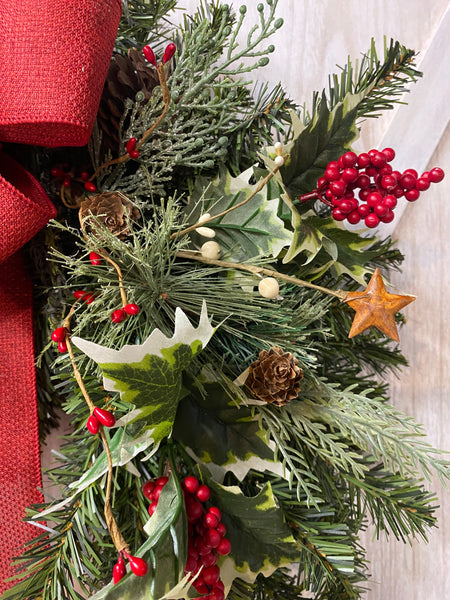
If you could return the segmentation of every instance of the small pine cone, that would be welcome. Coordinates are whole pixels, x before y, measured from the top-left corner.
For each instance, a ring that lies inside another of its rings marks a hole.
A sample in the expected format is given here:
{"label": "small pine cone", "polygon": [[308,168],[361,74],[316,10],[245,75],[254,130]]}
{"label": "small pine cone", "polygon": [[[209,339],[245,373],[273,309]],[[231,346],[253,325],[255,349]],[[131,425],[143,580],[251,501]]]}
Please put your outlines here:
{"label": "small pine cone", "polygon": [[290,352],[283,352],[280,348],[274,347],[268,351],[264,350],[260,352],[258,360],[250,364],[249,373],[245,383],[252,393],[254,397],[260,400],[282,406],[298,396],[300,389],[300,382],[303,377],[303,370],[298,366],[298,360]]}
{"label": "small pine cone", "polygon": [[[140,218],[140,214],[138,210],[130,201],[127,197],[119,192],[104,192],[87,197],[82,203],[79,212],[80,221],[88,230],[101,239],[101,232],[95,226],[95,221],[102,223],[116,236],[120,239],[124,239],[130,234],[129,224],[129,220],[135,221]],[[95,217],[95,220],[89,217]]]}
{"label": "small pine cone", "polygon": [[134,100],[138,91],[144,94],[144,102],[149,100],[155,87],[160,84],[156,69],[149,65],[142,53],[135,48],[129,48],[127,56],[117,54],[113,56],[105,82],[97,118],[98,124],[103,134],[103,142],[105,146],[116,154],[120,145],[119,124],[124,112],[126,99]]}

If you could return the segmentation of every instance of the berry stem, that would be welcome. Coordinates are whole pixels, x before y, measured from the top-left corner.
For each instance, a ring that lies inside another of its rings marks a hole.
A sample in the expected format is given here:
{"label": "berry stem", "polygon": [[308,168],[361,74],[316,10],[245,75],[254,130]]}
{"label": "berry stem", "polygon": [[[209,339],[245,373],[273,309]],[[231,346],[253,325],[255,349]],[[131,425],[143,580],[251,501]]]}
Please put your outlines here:
{"label": "berry stem", "polygon": [[[218,214],[202,220],[182,230],[173,233],[170,237],[170,239],[177,239],[182,236],[193,231],[199,227],[203,226],[211,221],[215,220],[224,216],[230,212],[239,208],[247,203],[260,192],[275,175],[279,170],[282,165],[275,165],[272,171],[264,178],[260,182],[255,189],[249,196],[239,203],[234,205]],[[283,157],[285,162],[289,155],[284,155]]]}
{"label": "berry stem", "polygon": [[183,258],[221,267],[227,269],[235,269],[249,272],[256,275],[265,275],[303,287],[307,287],[338,298],[344,302],[347,296],[347,292],[343,290],[334,290],[319,286],[311,283],[264,267],[260,267],[253,265],[230,262],[219,260],[205,258],[199,253],[188,251],[178,251],[175,255],[179,258]]}

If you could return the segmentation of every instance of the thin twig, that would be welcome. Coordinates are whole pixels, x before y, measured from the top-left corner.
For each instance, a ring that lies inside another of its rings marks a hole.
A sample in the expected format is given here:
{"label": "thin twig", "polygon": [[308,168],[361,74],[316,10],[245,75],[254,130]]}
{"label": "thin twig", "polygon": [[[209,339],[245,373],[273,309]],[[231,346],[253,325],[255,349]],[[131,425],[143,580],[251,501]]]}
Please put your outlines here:
{"label": "thin twig", "polygon": [[193,260],[207,264],[221,267],[225,269],[235,269],[249,272],[255,275],[265,275],[303,287],[307,287],[338,298],[342,301],[346,301],[347,292],[343,290],[334,290],[320,286],[311,283],[276,271],[268,268],[245,264],[206,258],[199,253],[188,251],[178,251],[175,255],[179,258],[184,258],[189,260]]}

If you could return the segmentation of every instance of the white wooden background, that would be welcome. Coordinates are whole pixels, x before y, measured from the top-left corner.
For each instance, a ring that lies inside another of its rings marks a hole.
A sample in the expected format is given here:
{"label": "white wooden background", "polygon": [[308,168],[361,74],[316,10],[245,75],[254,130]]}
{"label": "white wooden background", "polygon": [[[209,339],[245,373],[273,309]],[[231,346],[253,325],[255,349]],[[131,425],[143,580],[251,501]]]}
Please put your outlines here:
{"label": "white wooden background", "polygon": [[[393,403],[425,425],[431,443],[438,447],[450,449],[449,431],[450,417],[450,317],[448,312],[450,289],[447,267],[450,263],[450,248],[448,232],[450,220],[450,152],[447,99],[450,92],[449,54],[446,39],[450,37],[448,0],[435,0],[425,3],[421,0],[279,0],[278,14],[285,19],[285,24],[273,39],[276,49],[268,66],[259,72],[258,79],[276,83],[280,80],[298,103],[309,102],[313,90],[320,90],[327,85],[327,75],[346,62],[347,55],[356,58],[368,48],[373,36],[381,51],[384,36],[392,37],[420,52],[427,69],[421,88],[411,90],[409,112],[396,114],[395,110],[378,120],[364,123],[358,148],[367,150],[389,140],[399,153],[394,164],[400,168],[413,167],[423,171],[428,166],[441,166],[449,173],[443,183],[434,186],[415,204],[409,204],[401,219],[396,219],[394,236],[407,257],[402,272],[392,278],[398,292],[417,295],[417,300],[403,311],[409,321],[400,334],[402,348],[411,366],[391,382]],[[439,528],[431,531],[429,545],[415,543],[410,547],[394,540],[371,542],[371,532],[367,533],[363,542],[369,549],[372,577],[366,600],[444,600],[450,597],[450,494],[435,480],[431,486],[440,496]],[[247,0],[249,23],[257,22],[257,0]],[[200,4],[195,0],[179,0],[179,4],[189,10]],[[55,437],[44,451],[44,462],[48,463],[50,449],[57,444]],[[401,164],[402,156],[407,158],[407,164]],[[233,1],[237,7],[244,3]]]}

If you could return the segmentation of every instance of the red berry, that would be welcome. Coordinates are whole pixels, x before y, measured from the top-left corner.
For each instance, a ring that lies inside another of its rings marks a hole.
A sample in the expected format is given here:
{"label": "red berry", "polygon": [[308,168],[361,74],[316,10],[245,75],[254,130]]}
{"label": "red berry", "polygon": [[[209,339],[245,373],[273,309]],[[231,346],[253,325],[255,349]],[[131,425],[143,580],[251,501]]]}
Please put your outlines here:
{"label": "red berry", "polygon": [[377,152],[372,155],[371,157],[372,165],[377,169],[381,168],[386,164],[387,160],[385,155],[381,152]]}
{"label": "red berry", "polygon": [[162,487],[166,485],[168,483],[169,479],[167,476],[161,476],[156,479],[156,485]]}
{"label": "red berry", "polygon": [[93,182],[89,182],[89,181],[84,184],[85,189],[90,192],[94,192],[97,190],[96,186]]}
{"label": "red berry", "polygon": [[324,177],[320,177],[317,181],[317,186],[318,190],[322,190],[326,188],[328,186],[328,182],[326,178]]}
{"label": "red berry", "polygon": [[140,308],[137,304],[131,303],[129,304],[127,304],[124,308],[125,312],[130,315],[136,315],[140,312]]}
{"label": "red berry", "polygon": [[87,182],[89,179],[89,173],[87,171],[83,171],[82,173],[81,171],[80,178],[83,180],[81,181]]}
{"label": "red berry", "polygon": [[399,198],[404,195],[404,191],[402,187],[399,184],[397,187],[390,191],[390,193],[394,195],[397,198]]}
{"label": "red berry", "polygon": [[197,478],[193,476],[188,476],[184,479],[183,484],[183,486],[186,491],[192,494],[195,494],[198,490],[200,486],[200,484]]}
{"label": "red berry", "polygon": [[220,555],[226,555],[230,553],[231,551],[231,542],[227,539],[229,538],[222,538],[222,539],[216,549],[217,553]]}
{"label": "red berry", "polygon": [[129,555],[127,555],[128,560],[132,571],[135,575],[142,577],[146,574],[148,570],[148,566],[146,561],[141,558]]}
{"label": "red berry", "polygon": [[213,566],[205,568],[202,573],[203,579],[206,584],[212,586],[219,580],[220,576],[220,569],[217,565],[213,565]]}
{"label": "red berry", "polygon": [[373,213],[370,213],[365,219],[365,223],[367,227],[372,228],[377,227],[380,221],[379,217]]}
{"label": "red berry", "polygon": [[382,177],[381,184],[382,188],[383,188],[389,191],[390,190],[394,189],[397,185],[397,180],[394,176],[390,175],[386,175]]}
{"label": "red berry", "polygon": [[69,188],[71,184],[71,177],[67,175],[66,175],[63,180],[63,186]]}
{"label": "red berry", "polygon": [[339,210],[344,214],[346,215],[352,211],[353,209],[353,203],[349,200],[344,200],[340,203],[339,208]]}
{"label": "red berry", "polygon": [[[391,175],[393,172],[392,166],[388,164],[386,164],[381,168],[379,169],[378,174],[382,176]],[[393,175],[394,177],[396,176],[394,175]]]}
{"label": "red berry", "polygon": [[202,564],[206,567],[212,566],[216,564],[218,560],[218,556],[216,552],[212,551],[207,554],[205,554],[201,556],[201,560]]}
{"label": "red berry", "polygon": [[84,293],[83,299],[85,302],[85,303],[89,305],[91,303],[92,303],[95,298],[94,294],[90,293],[86,293],[85,295]]}
{"label": "red berry", "polygon": [[416,189],[411,189],[405,192],[405,197],[408,201],[412,202],[417,200],[418,199],[420,195],[420,191]]}
{"label": "red berry", "polygon": [[225,596],[223,590],[214,587],[212,591],[210,592],[208,596],[208,600],[224,600]]}
{"label": "red berry", "polygon": [[385,155],[387,162],[391,162],[395,157],[395,151],[391,148],[388,147],[388,148],[383,149],[382,152]]}
{"label": "red berry", "polygon": [[361,217],[365,217],[369,214],[371,213],[371,209],[368,204],[361,204],[358,208],[357,210]]}
{"label": "red berry", "polygon": [[351,151],[349,151],[344,154],[341,156],[343,166],[347,168],[347,167],[350,168],[354,167],[357,163],[358,158],[356,154]]}
{"label": "red berry", "polygon": [[340,172],[338,168],[336,167],[327,167],[326,171],[325,169],[324,177],[327,181],[332,182],[330,181],[338,180],[340,177]]}
{"label": "red berry", "polygon": [[94,252],[90,252],[89,257],[90,261],[93,266],[97,266],[101,264],[101,257],[98,253]]}
{"label": "red berry", "polygon": [[143,53],[148,62],[152,64],[153,66],[157,67],[157,62],[153,51],[150,46],[147,45],[143,47]]}
{"label": "red berry", "polygon": [[421,177],[416,180],[416,186],[415,184],[416,189],[420,191],[424,191],[428,189],[430,186],[430,181],[427,179],[423,177]]}
{"label": "red berry", "polygon": [[341,221],[345,220],[346,216],[346,214],[342,212],[339,208],[334,208],[332,212],[332,217],[337,221]]}
{"label": "red berry", "polygon": [[379,217],[381,217],[385,215],[388,211],[389,210],[387,206],[382,202],[374,206],[373,212]]}
{"label": "red berry", "polygon": [[152,500],[153,500],[153,491],[155,487],[155,484],[153,480],[149,480],[143,485],[142,490],[143,494],[147,499]]}
{"label": "red berry", "polygon": [[200,503],[192,499],[188,498],[186,501],[186,510],[187,518],[189,522],[195,522],[199,520],[203,513],[203,509]]}
{"label": "red berry", "polygon": [[138,158],[140,154],[138,150],[133,150],[129,152],[129,156],[133,159],[137,159]]}
{"label": "red berry", "polygon": [[367,197],[367,203],[370,207],[374,207],[378,204],[382,202],[383,198],[383,196],[378,192],[371,192]]}
{"label": "red berry", "polygon": [[377,168],[372,166],[373,167],[367,167],[365,170],[365,172],[368,176],[373,177],[377,176],[378,172]]}
{"label": "red berry", "polygon": [[358,195],[358,196],[364,203],[367,199],[367,198],[372,191],[373,191],[371,187],[368,187],[361,189]]}
{"label": "red berry", "polygon": [[217,525],[216,529],[222,537],[225,536],[227,530],[225,524],[222,522],[221,522]]}
{"label": "red berry", "polygon": [[169,43],[165,49],[165,51],[163,57],[163,64],[167,63],[173,56],[174,55],[176,51],[176,47],[174,43]]}
{"label": "red berry", "polygon": [[222,517],[222,514],[219,508],[215,506],[211,506],[208,511],[210,513],[216,515],[219,520],[220,521]]}
{"label": "red berry", "polygon": [[185,572],[193,572],[197,570],[198,566],[198,559],[192,555],[187,557],[187,559],[185,567]]}
{"label": "red berry", "polygon": [[330,188],[329,188],[332,193],[337,196],[341,196],[345,194],[347,187],[345,182],[340,179],[338,180],[332,181],[330,184]]}
{"label": "red berry", "polygon": [[206,584],[203,579],[200,576],[193,584],[194,588],[201,594],[206,594],[210,591],[209,590]]}
{"label": "red berry", "polygon": [[65,340],[63,340],[58,343],[58,351],[61,353],[66,353],[68,350],[67,344]]}
{"label": "red berry", "polygon": [[218,579],[220,580],[213,586],[213,589],[219,589],[223,591],[224,591],[224,587],[225,587],[222,581],[222,580]]}
{"label": "red berry", "polygon": [[88,430],[91,434],[95,435],[98,433],[100,426],[100,422],[97,417],[93,414],[91,414],[87,421],[86,426]]}
{"label": "red berry", "polygon": [[134,150],[135,150],[137,142],[137,140],[135,137],[131,137],[127,142],[126,145],[126,149],[127,153],[129,153]]}
{"label": "red berry", "polygon": [[67,332],[67,329],[64,327],[59,327],[54,330],[51,335],[51,339],[55,342],[60,342],[65,340]]}
{"label": "red berry", "polygon": [[440,168],[439,167],[435,167],[430,170],[429,174],[429,178],[432,183],[437,183],[443,180],[445,176],[445,175],[444,171]]}
{"label": "red berry", "polygon": [[368,167],[371,163],[371,159],[369,154],[367,153],[361,153],[358,157],[357,163],[360,168],[364,168]]}
{"label": "red berry", "polygon": [[341,175],[341,179],[346,183],[351,183],[357,180],[359,173],[357,169],[353,168],[345,168]]}
{"label": "red berry", "polygon": [[197,499],[201,502],[205,502],[209,500],[211,493],[209,487],[203,484],[202,483],[196,493],[196,495]]}
{"label": "red berry", "polygon": [[83,290],[78,290],[73,293],[75,299],[79,299],[84,298],[87,294],[87,292]]}
{"label": "red berry", "polygon": [[220,519],[214,514],[210,512],[208,512],[204,517],[203,522],[205,526],[205,527],[214,529],[215,528],[216,528],[220,521]]}
{"label": "red berry", "polygon": [[51,174],[53,177],[60,178],[64,177],[65,174],[63,170],[57,167],[55,167],[51,169]]}
{"label": "red berry", "polygon": [[219,544],[222,538],[222,537],[216,529],[210,529],[206,532],[205,537],[206,543],[210,545],[212,548],[216,548]]}
{"label": "red berry", "polygon": [[201,556],[208,554],[211,552],[211,547],[204,538],[198,537],[195,542],[195,546],[197,550]]}
{"label": "red berry", "polygon": [[153,501],[149,506],[148,508],[148,512],[151,517],[154,513],[157,507],[158,502],[157,501]]}
{"label": "red berry", "polygon": [[352,224],[356,224],[360,222],[361,218],[361,216],[358,210],[354,210],[348,214],[347,217],[347,221]]}
{"label": "red berry", "polygon": [[122,557],[120,555],[117,562],[114,566],[113,569],[113,578],[114,584],[117,584],[126,574],[126,566],[124,561]]}
{"label": "red berry", "polygon": [[154,489],[153,493],[153,497],[155,501],[158,501],[164,486],[162,485],[157,485]]}
{"label": "red berry", "polygon": [[385,223],[387,223],[391,222],[394,218],[395,216],[393,211],[389,209],[386,213],[386,214],[381,217],[380,220]]}
{"label": "red berry", "polygon": [[116,420],[113,414],[109,411],[108,410],[96,407],[93,412],[93,413],[98,419],[101,423],[103,425],[106,427],[111,427],[115,425]]}
{"label": "red berry", "polygon": [[125,318],[126,314],[124,310],[125,309],[118,309],[114,310],[111,316],[111,318],[112,322],[117,324],[118,323],[122,322]]}
{"label": "red berry", "polygon": [[418,177],[418,172],[414,169],[406,169],[403,174],[411,174],[416,180]]}
{"label": "red berry", "polygon": [[383,204],[389,209],[393,209],[396,207],[397,203],[397,198],[393,195],[387,195],[383,200]]}

